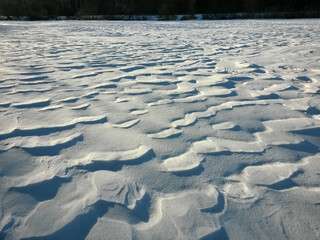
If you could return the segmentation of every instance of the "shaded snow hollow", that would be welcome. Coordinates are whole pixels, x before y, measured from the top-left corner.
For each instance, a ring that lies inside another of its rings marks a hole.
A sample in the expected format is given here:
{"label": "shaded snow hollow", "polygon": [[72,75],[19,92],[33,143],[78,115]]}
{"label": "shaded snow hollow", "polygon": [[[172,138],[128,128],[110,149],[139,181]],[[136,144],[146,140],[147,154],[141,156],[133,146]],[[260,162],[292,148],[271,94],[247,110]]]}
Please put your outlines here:
{"label": "shaded snow hollow", "polygon": [[255,239],[320,239],[320,89],[320,19],[308,20],[149,22],[0,22],[0,33],[0,239]]}

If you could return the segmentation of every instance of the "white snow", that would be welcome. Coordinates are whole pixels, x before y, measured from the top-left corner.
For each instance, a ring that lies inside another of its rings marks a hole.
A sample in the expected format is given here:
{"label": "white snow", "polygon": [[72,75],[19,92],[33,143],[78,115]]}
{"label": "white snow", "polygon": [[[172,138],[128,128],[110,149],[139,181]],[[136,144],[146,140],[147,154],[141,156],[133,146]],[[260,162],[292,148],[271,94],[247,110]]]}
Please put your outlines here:
{"label": "white snow", "polygon": [[0,22],[0,239],[320,239],[320,42],[320,19],[302,20],[257,20],[158,22],[63,21],[39,22]]}

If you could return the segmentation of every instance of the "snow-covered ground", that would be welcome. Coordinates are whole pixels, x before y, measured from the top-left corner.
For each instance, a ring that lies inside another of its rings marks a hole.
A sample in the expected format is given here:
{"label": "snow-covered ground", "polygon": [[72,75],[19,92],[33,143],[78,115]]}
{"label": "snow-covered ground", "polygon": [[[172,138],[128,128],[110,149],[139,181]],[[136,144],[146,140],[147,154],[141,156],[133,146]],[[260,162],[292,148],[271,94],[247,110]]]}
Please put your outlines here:
{"label": "snow-covered ground", "polygon": [[238,239],[320,239],[320,20],[305,20],[158,22],[83,22],[79,21],[41,22],[0,22],[0,239]]}

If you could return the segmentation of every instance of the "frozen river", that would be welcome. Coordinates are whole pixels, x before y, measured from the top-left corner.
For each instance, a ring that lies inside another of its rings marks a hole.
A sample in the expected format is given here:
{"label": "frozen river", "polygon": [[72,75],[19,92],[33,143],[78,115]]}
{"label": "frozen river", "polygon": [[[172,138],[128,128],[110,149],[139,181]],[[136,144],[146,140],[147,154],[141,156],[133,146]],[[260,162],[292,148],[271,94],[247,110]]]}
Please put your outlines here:
{"label": "frozen river", "polygon": [[271,20],[156,22],[66,21],[30,22],[0,22],[0,239],[243,239],[320,239],[320,19],[308,20]]}

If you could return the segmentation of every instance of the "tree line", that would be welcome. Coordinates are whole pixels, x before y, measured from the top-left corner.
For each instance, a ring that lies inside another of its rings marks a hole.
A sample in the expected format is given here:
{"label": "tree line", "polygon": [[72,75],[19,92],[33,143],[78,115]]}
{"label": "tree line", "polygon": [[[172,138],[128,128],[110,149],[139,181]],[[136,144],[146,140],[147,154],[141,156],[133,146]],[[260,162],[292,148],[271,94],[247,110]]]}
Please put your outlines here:
{"label": "tree line", "polygon": [[0,15],[7,16],[70,16],[93,15],[146,15],[161,15],[184,14],[190,14],[201,13],[205,14],[216,13],[227,13],[246,12],[250,13],[269,12],[290,12],[313,11],[320,11],[320,0],[0,0]]}

